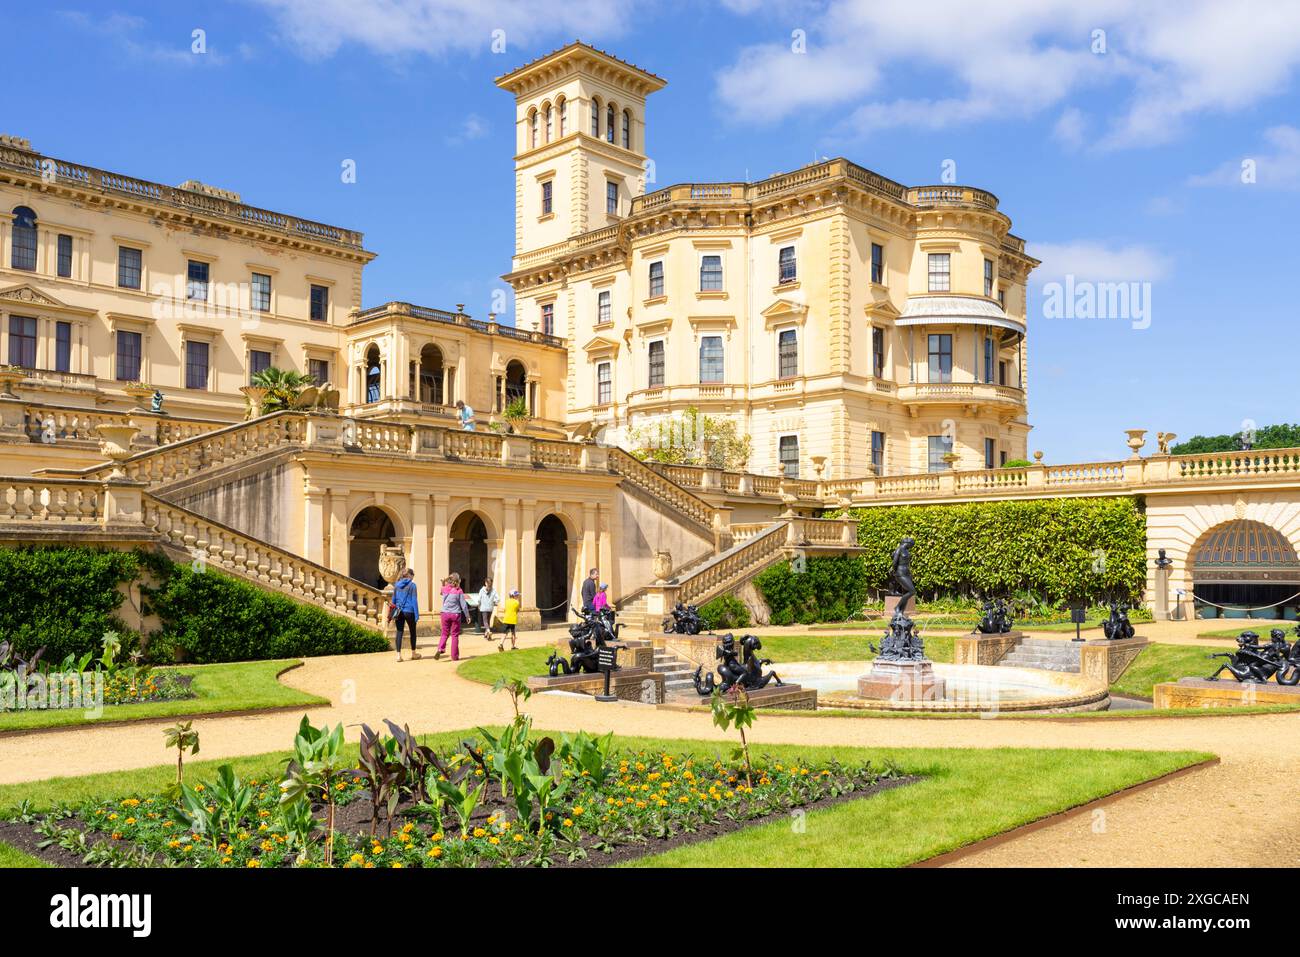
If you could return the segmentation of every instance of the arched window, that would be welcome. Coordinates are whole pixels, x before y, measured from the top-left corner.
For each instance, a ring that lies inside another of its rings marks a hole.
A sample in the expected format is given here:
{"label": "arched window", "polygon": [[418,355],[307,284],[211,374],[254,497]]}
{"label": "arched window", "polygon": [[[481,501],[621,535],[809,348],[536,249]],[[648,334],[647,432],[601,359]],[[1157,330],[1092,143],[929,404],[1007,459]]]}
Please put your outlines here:
{"label": "arched window", "polygon": [[591,109],[591,128],[590,132],[592,137],[599,138],[600,104],[598,98],[593,98]]}
{"label": "arched window", "polygon": [[545,108],[545,128],[546,142],[550,142],[552,139],[553,124],[552,113],[552,108],[548,103]]}
{"label": "arched window", "polygon": [[36,215],[33,210],[25,206],[20,206],[13,209],[11,268],[35,271],[36,265],[37,238]]}
{"label": "arched window", "polygon": [[631,116],[630,111],[624,110],[622,116],[621,145],[626,149],[631,149],[631,139],[630,135],[631,123]]}
{"label": "arched window", "polygon": [[565,137],[567,130],[567,100],[563,98],[559,98],[557,106],[559,127],[558,129],[559,137]]}
{"label": "arched window", "polygon": [[615,107],[612,103],[608,105],[606,113],[606,138],[608,142],[615,143],[616,119],[616,112]]}
{"label": "arched window", "polygon": [[529,118],[530,128],[530,148],[535,148],[538,144],[539,116],[537,110],[532,110]]}

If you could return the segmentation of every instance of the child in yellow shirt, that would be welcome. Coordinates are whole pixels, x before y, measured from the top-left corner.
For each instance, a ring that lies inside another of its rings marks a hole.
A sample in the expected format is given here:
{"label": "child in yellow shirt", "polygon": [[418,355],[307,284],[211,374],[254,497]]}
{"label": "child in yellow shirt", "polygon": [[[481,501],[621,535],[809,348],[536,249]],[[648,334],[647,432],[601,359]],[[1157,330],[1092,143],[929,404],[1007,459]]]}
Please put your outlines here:
{"label": "child in yellow shirt", "polygon": [[504,631],[498,646],[498,651],[504,651],[505,636],[509,635],[512,650],[516,649],[516,629],[520,605],[520,594],[518,590],[512,590],[503,605],[500,614],[500,622],[504,627]]}

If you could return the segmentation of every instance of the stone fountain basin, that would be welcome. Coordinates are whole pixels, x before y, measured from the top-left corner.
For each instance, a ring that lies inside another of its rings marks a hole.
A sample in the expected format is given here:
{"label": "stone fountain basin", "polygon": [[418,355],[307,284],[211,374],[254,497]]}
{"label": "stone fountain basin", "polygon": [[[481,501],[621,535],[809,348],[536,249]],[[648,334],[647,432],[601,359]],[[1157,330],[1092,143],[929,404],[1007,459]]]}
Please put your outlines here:
{"label": "stone fountain basin", "polygon": [[1108,689],[1093,679],[1079,674],[997,666],[933,663],[935,675],[946,683],[945,698],[935,701],[866,699],[857,695],[857,678],[869,672],[872,662],[864,661],[815,661],[780,663],[774,666],[782,680],[818,690],[819,708],[841,708],[917,712],[979,712],[983,713],[1024,712],[1051,713],[1104,710],[1110,706]]}

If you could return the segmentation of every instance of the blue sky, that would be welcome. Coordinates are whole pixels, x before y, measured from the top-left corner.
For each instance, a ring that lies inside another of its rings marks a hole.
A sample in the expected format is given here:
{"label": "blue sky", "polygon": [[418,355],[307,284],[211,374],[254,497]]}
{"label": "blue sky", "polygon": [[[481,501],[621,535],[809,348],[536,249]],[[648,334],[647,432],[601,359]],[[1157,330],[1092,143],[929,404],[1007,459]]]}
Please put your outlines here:
{"label": "blue sky", "polygon": [[[877,0],[675,2],[563,0],[244,0],[230,3],[56,2],[53,7],[13,6],[7,12],[7,76],[31,81],[7,86],[0,131],[25,136],[46,154],[173,184],[193,177],[243,194],[244,201],[362,230],[379,258],[367,269],[366,304],[398,299],[486,314],[509,266],[513,240],[512,97],[493,86],[492,78],[578,37],[663,76],[670,84],[649,101],[647,138],[660,186],[683,181],[756,179],[839,154],[911,186],[940,182],[945,160],[955,163],[957,181],[994,191],[1041,266],[1030,292],[1030,444],[1052,462],[1123,457],[1125,427],[1203,434],[1297,419],[1292,349],[1297,312],[1289,234],[1300,208],[1300,9],[1273,2],[1006,0],[982,10],[951,0],[918,6]],[[1069,274],[1080,280],[1150,284],[1150,319],[1047,318],[1042,286]],[[341,182],[341,163],[356,161],[357,182]],[[204,30],[205,54],[192,53],[194,30]],[[491,52],[494,30],[504,31],[505,53]]]}

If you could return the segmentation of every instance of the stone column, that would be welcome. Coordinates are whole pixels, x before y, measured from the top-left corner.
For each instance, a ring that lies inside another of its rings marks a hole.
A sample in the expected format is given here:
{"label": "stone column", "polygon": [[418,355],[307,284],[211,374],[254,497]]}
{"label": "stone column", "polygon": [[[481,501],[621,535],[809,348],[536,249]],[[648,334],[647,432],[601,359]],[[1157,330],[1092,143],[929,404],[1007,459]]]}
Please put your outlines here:
{"label": "stone column", "polygon": [[304,489],[303,538],[303,556],[309,560],[323,565],[327,563],[324,549],[326,534],[325,489],[309,486]]}
{"label": "stone column", "polygon": [[503,522],[503,552],[504,558],[501,577],[495,583],[498,593],[504,597],[510,590],[518,587],[520,565],[519,524],[518,516],[519,510],[519,499],[507,497],[504,501]]}
{"label": "stone column", "polygon": [[350,572],[349,530],[347,520],[347,489],[330,488],[328,493],[329,499],[328,508],[329,556],[324,563],[333,571],[346,575]]}
{"label": "stone column", "polygon": [[520,537],[520,569],[518,582],[514,587],[520,591],[521,609],[520,623],[521,627],[526,620],[534,626],[540,624],[540,613],[538,609],[536,571],[536,499],[523,499],[520,505],[519,533]]}
{"label": "stone column", "polygon": [[430,563],[430,553],[428,529],[428,498],[424,495],[417,493],[411,495],[411,563],[419,596],[421,614],[428,614],[433,608],[433,593]]}
{"label": "stone column", "polygon": [[[439,591],[441,582],[450,572],[448,511],[449,495],[434,495],[432,532],[431,591]],[[440,607],[431,603],[431,607]]]}

